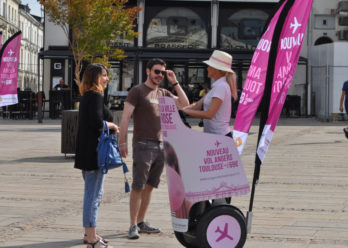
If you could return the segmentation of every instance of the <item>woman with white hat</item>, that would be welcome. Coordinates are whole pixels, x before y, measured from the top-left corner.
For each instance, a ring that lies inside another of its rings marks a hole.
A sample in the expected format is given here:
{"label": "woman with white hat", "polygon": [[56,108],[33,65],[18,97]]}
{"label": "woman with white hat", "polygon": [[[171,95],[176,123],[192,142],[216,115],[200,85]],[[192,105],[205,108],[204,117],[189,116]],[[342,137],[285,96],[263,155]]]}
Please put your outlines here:
{"label": "woman with white hat", "polygon": [[224,135],[232,137],[230,126],[231,110],[232,106],[231,95],[237,102],[237,97],[236,76],[234,72],[231,68],[232,64],[232,56],[226,52],[215,50],[208,60],[202,62],[208,65],[207,69],[209,78],[213,78],[214,82],[211,89],[206,96],[200,99],[199,101],[184,108],[183,111],[187,114],[194,117],[204,119],[204,132]]}

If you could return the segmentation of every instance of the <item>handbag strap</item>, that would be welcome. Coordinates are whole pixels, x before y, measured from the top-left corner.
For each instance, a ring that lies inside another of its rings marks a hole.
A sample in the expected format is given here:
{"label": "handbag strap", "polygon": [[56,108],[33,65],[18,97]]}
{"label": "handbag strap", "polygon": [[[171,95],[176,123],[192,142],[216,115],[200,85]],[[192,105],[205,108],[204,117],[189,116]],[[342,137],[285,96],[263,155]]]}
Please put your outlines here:
{"label": "handbag strap", "polygon": [[100,140],[104,139],[104,137],[108,137],[109,135],[109,129],[107,125],[105,120],[103,120],[103,127],[101,131],[100,138]]}
{"label": "handbag strap", "polygon": [[[107,157],[105,161],[105,165],[103,169],[103,173],[106,174],[107,174],[107,173],[109,169],[110,164],[110,160],[108,156]],[[109,152],[110,147],[108,145],[107,147],[107,155]]]}

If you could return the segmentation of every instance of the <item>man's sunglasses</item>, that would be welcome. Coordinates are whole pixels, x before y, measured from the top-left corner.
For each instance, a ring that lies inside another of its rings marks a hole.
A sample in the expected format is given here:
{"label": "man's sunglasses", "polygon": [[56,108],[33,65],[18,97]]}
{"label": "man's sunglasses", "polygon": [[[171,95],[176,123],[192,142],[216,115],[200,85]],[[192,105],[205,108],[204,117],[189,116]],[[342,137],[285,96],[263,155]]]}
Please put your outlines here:
{"label": "man's sunglasses", "polygon": [[155,69],[154,71],[155,75],[156,73],[157,75],[161,73],[163,77],[164,76],[166,75],[166,71],[165,70],[161,71],[162,70]]}

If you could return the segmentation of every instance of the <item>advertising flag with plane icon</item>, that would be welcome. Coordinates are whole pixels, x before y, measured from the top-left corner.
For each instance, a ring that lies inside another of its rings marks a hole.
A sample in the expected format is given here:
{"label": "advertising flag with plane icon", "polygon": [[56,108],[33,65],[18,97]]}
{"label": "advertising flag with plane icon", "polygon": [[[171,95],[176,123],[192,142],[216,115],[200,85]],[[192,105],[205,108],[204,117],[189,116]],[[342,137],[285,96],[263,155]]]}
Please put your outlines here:
{"label": "advertising flag with plane icon", "polygon": [[309,15],[313,0],[297,1],[299,0],[284,0],[279,3],[277,10],[270,20],[266,30],[263,34],[254,53],[244,86],[240,99],[237,113],[234,124],[233,137],[235,141],[239,154],[242,154],[248,135],[251,126],[256,113],[260,106],[264,109],[266,101],[271,99],[270,108],[264,111],[267,116],[267,122],[266,126],[262,128],[262,137],[258,144],[258,154],[263,162],[270,142],[292,80],[300,54]]}
{"label": "advertising flag with plane icon", "polygon": [[270,50],[272,42],[272,39],[279,16],[283,9],[286,1],[283,1],[283,4],[279,3],[279,7],[271,19],[267,28],[263,34],[254,53],[241,96],[234,124],[233,136],[239,153],[241,155],[246,142],[250,128],[262,98],[264,92],[267,73],[267,66],[270,54]]}
{"label": "advertising flag with plane icon", "polygon": [[12,37],[8,39],[1,49],[0,54],[0,106],[4,106],[16,104],[18,103],[17,89],[18,69],[19,57],[21,41],[21,30],[20,32],[15,33]]}
{"label": "advertising flag with plane icon", "polygon": [[[312,6],[313,0],[302,1],[296,0],[292,6],[291,10],[288,13],[283,25],[283,28],[279,37],[278,45],[276,55],[274,62],[274,72],[270,75],[273,75],[270,101],[267,120],[263,128],[257,149],[257,153],[262,163],[270,143],[287,95],[289,89],[293,78],[300,55],[301,49],[303,43],[310,11]],[[267,116],[267,111],[263,114]]]}
{"label": "advertising flag with plane icon", "polygon": [[247,215],[249,232],[250,232],[254,194],[256,185],[259,179],[261,165],[267,152],[290,86],[294,75],[300,54],[303,42],[308,20],[312,6],[314,0],[283,0],[279,2],[277,10],[270,20],[266,30],[263,35],[254,53],[245,84],[241,95],[238,109],[234,125],[233,135],[239,154],[241,154],[245,144],[252,122],[260,105],[261,112],[256,157],[249,210]]}

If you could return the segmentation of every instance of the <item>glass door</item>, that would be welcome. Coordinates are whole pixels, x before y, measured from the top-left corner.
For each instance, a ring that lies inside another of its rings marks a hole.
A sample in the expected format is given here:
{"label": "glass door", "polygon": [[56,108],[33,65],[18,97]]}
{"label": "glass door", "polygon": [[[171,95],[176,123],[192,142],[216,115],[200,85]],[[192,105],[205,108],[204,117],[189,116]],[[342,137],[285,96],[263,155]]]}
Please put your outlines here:
{"label": "glass door", "polygon": [[190,103],[197,101],[200,99],[199,93],[203,88],[203,84],[207,82],[210,87],[210,81],[207,77],[206,65],[188,65],[187,71],[188,73],[188,84],[190,92]]}

